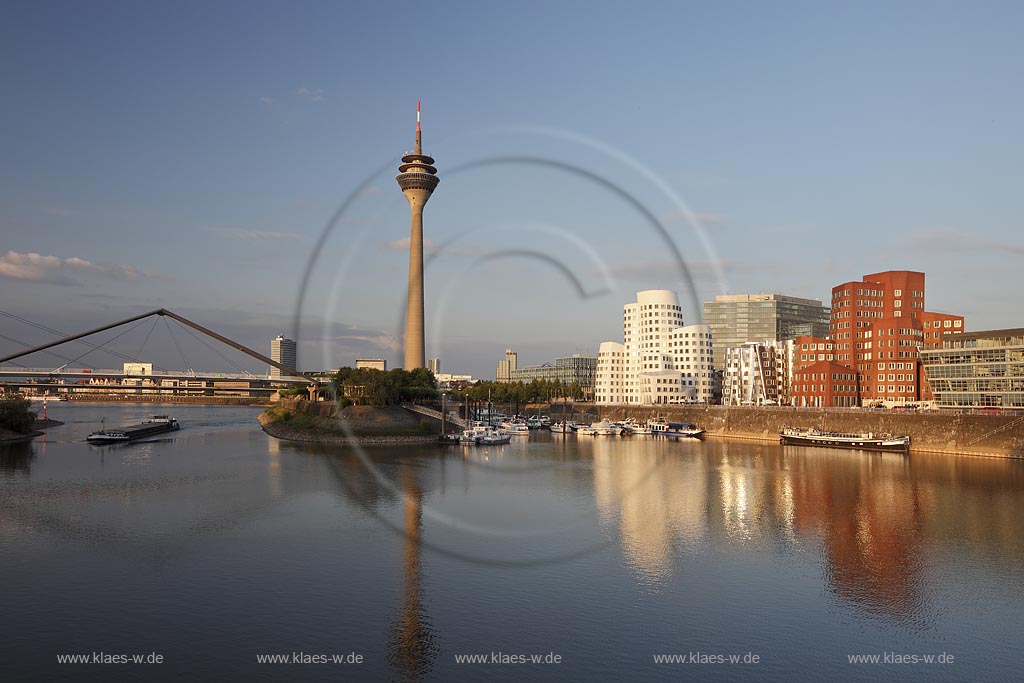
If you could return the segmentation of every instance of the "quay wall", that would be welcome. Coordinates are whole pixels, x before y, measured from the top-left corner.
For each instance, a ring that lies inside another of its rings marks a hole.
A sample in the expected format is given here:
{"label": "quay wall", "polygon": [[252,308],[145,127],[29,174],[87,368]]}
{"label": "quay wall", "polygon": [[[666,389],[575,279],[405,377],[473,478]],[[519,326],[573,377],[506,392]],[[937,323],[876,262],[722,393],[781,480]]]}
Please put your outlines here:
{"label": "quay wall", "polygon": [[730,438],[777,442],[779,430],[785,425],[806,429],[813,427],[826,431],[862,433],[869,432],[911,436],[911,451],[970,455],[1024,458],[1024,417],[978,414],[953,414],[937,412],[913,413],[862,410],[844,411],[763,407],[679,406],[663,407],[601,406],[601,416],[614,421],[632,416],[641,421],[660,415],[671,421],[694,423],[706,429],[708,437]]}

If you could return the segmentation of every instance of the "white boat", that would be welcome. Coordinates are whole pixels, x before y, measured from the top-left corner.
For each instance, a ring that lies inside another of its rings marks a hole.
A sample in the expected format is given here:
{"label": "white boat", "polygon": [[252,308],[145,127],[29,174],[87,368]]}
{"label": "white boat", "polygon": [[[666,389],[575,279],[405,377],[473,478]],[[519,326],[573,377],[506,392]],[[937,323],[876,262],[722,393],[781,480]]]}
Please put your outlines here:
{"label": "white boat", "polygon": [[540,421],[542,427],[549,427],[552,423],[551,418],[546,415],[542,415],[538,418]]}
{"label": "white boat", "polygon": [[575,429],[575,433],[579,435],[592,436],[597,434],[596,430],[591,426],[579,426]]}
{"label": "white boat", "polygon": [[647,419],[646,427],[654,434],[659,434],[665,432],[668,427],[668,421],[661,417]]}
{"label": "white boat", "polygon": [[511,439],[511,434],[503,429],[490,429],[481,437],[478,443],[481,445],[497,445],[510,443]]}
{"label": "white boat", "polygon": [[689,423],[682,423],[670,422],[660,417],[648,420],[647,426],[651,429],[652,434],[667,436],[696,438],[703,439],[705,433],[704,429]]}
{"label": "white boat", "polygon": [[616,436],[620,433],[621,429],[619,426],[605,419],[591,424],[590,427],[595,435],[610,436]]}
{"label": "white boat", "polygon": [[536,416],[532,416],[526,419],[525,423],[529,429],[539,429],[542,427],[542,423],[540,419]]}
{"label": "white boat", "polygon": [[648,435],[652,434],[652,430],[646,423],[642,424],[636,421],[635,418],[630,417],[623,421],[618,423],[622,430],[622,435]]}
{"label": "white boat", "polygon": [[529,433],[529,428],[526,422],[518,419],[507,421],[501,423],[500,427],[505,430],[514,435],[525,435]]}
{"label": "white boat", "polygon": [[475,422],[471,427],[463,431],[460,438],[460,443],[470,445],[478,443],[490,428],[485,425],[481,422]]}
{"label": "white boat", "polygon": [[572,428],[567,425],[563,422],[558,422],[553,424],[549,427],[551,432],[556,433],[570,433],[573,431]]}
{"label": "white boat", "polygon": [[37,395],[34,394],[30,395],[23,395],[23,397],[30,401],[50,402],[59,401],[68,401],[68,397],[64,395]]}

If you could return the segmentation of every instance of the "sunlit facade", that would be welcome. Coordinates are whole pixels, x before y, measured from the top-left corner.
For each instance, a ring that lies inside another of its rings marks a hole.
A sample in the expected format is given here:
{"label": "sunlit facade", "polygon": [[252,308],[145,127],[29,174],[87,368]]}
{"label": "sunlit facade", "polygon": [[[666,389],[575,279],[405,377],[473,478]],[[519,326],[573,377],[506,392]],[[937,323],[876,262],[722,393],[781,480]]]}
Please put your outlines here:
{"label": "sunlit facade", "polygon": [[712,336],[710,326],[702,324],[685,325],[676,293],[668,290],[646,290],[637,293],[637,302],[626,304],[623,310],[623,343],[605,342],[599,346],[594,399],[597,404],[632,404],[649,405],[698,402],[710,402],[712,397]]}
{"label": "sunlit facade", "polygon": [[934,394],[934,398],[940,408],[1024,408],[1024,328],[947,335],[943,339],[942,348],[921,349],[921,361]]}

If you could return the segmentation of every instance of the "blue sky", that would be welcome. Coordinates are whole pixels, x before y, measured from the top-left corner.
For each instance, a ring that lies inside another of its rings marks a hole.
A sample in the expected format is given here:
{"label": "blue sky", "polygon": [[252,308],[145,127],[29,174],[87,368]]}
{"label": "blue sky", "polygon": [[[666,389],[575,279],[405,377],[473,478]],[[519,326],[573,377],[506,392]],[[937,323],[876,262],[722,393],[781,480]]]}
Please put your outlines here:
{"label": "blue sky", "polygon": [[[518,349],[522,363],[538,363],[621,337],[621,307],[639,288],[679,288],[691,322],[699,317],[699,302],[720,292],[772,291],[827,300],[832,285],[891,267],[926,271],[928,309],[965,314],[969,329],[1020,326],[1023,242],[1019,227],[1023,51],[1017,34],[1024,8],[1016,3],[425,3],[14,3],[0,9],[0,68],[6,93],[0,113],[0,282],[3,309],[67,332],[166,306],[265,351],[277,332],[293,333],[298,295],[318,239],[346,200],[350,200],[315,259],[301,313],[300,363],[308,369],[351,363],[358,355],[399,359],[409,211],[393,179],[397,158],[412,146],[415,100],[424,102],[424,140],[443,180],[426,210],[426,235],[434,249],[427,273],[428,356],[441,356],[443,369],[489,376],[506,345]],[[156,334],[144,353],[170,368],[181,365],[167,340]],[[5,336],[37,343],[48,335],[9,319],[0,319]],[[681,255],[697,286],[690,292],[675,253]],[[197,347],[197,367],[222,365]],[[134,353],[142,339],[126,335],[122,351]],[[661,235],[644,216],[654,216],[668,233]],[[0,351],[18,346],[0,338]]]}

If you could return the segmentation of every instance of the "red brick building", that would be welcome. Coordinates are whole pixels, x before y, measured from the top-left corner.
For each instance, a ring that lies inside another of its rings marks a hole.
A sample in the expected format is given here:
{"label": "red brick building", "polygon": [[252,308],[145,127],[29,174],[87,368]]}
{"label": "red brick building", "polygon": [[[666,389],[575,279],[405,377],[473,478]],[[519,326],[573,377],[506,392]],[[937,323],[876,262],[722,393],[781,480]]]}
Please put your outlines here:
{"label": "red brick building", "polygon": [[940,344],[942,334],[963,331],[964,317],[925,311],[925,273],[911,271],[887,271],[863,276],[862,281],[852,281],[835,286],[832,291],[830,335],[834,348],[835,362],[856,371],[859,403],[868,404],[878,401],[901,403],[917,401],[930,396],[930,390],[925,386],[918,358],[918,347]]}
{"label": "red brick building", "polygon": [[859,405],[858,390],[858,377],[856,372],[841,364],[823,359],[794,372],[790,395],[791,404],[795,406],[828,407],[850,407]]}
{"label": "red brick building", "polygon": [[820,361],[835,361],[834,350],[832,341],[824,338],[808,336],[800,336],[793,339],[793,357],[791,361],[792,372],[795,373]]}

